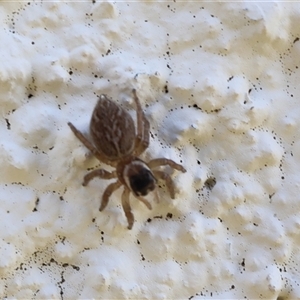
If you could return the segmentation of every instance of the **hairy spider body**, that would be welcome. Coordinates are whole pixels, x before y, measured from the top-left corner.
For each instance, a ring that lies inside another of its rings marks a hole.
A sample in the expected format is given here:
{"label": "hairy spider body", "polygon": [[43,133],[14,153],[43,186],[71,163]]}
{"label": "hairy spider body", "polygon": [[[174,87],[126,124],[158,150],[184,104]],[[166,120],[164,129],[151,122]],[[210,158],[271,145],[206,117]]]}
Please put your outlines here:
{"label": "hairy spider body", "polygon": [[132,90],[137,109],[137,134],[135,131],[134,121],[128,113],[120,106],[106,97],[105,95],[101,95],[93,112],[90,124],[91,143],[70,121],[68,124],[75,135],[93,154],[100,161],[116,168],[114,172],[109,172],[103,169],[97,169],[90,172],[84,176],[83,186],[86,186],[93,178],[98,177],[105,179],[117,178],[117,181],[108,185],[103,194],[100,209],[101,212],[108,204],[109,198],[114,191],[123,185],[124,189],[122,196],[122,206],[128,222],[128,229],[132,228],[134,221],[134,217],[130,207],[129,198],[130,192],[150,209],[152,209],[151,204],[147,200],[142,197],[154,190],[156,186],[157,178],[165,181],[171,197],[173,200],[175,196],[174,184],[169,174],[159,170],[154,169],[160,166],[167,165],[182,172],[186,172],[185,168],[171,160],[163,158],[153,159],[147,163],[138,158],[149,145],[149,123],[143,112],[135,90]]}
{"label": "hairy spider body", "polygon": [[106,161],[116,162],[131,154],[134,150],[135,128],[133,120],[128,113],[121,107],[112,101],[108,99],[105,95],[101,95],[93,112],[90,124],[90,132],[93,143],[98,152],[104,157]]}

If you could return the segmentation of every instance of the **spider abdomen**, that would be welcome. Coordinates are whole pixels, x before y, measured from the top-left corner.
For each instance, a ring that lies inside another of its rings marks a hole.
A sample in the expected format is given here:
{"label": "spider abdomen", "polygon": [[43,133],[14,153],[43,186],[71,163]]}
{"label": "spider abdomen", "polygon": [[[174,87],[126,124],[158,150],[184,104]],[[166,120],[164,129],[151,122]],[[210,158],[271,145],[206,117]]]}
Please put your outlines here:
{"label": "spider abdomen", "polygon": [[134,149],[135,133],[135,128],[133,120],[129,114],[121,107],[112,101],[108,99],[105,95],[101,95],[93,112],[90,124],[90,131],[93,142],[98,151],[110,161],[118,160],[132,153]]}

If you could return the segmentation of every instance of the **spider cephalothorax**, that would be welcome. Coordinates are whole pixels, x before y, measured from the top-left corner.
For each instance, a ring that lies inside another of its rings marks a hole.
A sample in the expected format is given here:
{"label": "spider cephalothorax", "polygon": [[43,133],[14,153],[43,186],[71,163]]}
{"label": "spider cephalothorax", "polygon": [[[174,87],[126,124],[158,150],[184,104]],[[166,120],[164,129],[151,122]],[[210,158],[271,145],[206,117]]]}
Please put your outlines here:
{"label": "spider cephalothorax", "polygon": [[129,202],[129,196],[130,192],[150,209],[152,208],[150,203],[143,197],[155,189],[157,178],[165,180],[169,192],[172,199],[175,197],[174,184],[169,174],[159,170],[155,170],[156,167],[167,165],[182,172],[186,172],[185,168],[171,160],[164,158],[153,159],[147,163],[138,158],[145,150],[149,144],[149,123],[143,112],[135,90],[132,91],[137,108],[137,134],[135,131],[134,121],[128,113],[120,106],[106,97],[105,95],[101,95],[93,112],[90,125],[91,142],[70,122],[68,124],[75,135],[92,153],[98,160],[116,168],[114,172],[109,172],[103,169],[96,169],[85,175],[83,185],[86,186],[90,180],[96,177],[107,179],[116,178],[118,180],[108,185],[103,194],[100,209],[101,212],[106,206],[109,200],[110,195],[117,189],[123,185],[124,189],[122,196],[122,206],[128,221],[128,230],[133,227],[134,219]]}
{"label": "spider cephalothorax", "polygon": [[145,196],[150,192],[154,190],[157,181],[154,176],[152,172],[144,162],[138,159],[136,159],[131,161],[131,163],[125,166],[123,175],[127,186],[129,186],[131,190],[135,196]]}

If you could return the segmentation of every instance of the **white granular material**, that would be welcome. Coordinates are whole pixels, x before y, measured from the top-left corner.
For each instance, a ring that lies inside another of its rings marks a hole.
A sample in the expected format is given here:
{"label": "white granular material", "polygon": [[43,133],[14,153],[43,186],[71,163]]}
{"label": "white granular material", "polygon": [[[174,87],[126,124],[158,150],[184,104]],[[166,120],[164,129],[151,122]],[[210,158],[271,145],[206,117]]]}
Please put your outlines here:
{"label": "white granular material", "polygon": [[[0,244],[0,295],[2,299],[270,299],[300,299],[300,144],[299,140],[300,92],[300,4],[295,2],[244,2],[240,3],[188,2],[105,2],[96,0],[77,2],[2,2],[0,10],[1,21],[0,78],[1,139],[0,146],[1,173],[0,184],[1,217]],[[148,195],[154,209],[150,211],[132,196],[131,203],[136,220],[132,230],[128,230],[120,199],[122,188],[113,194],[105,210],[99,213],[102,193],[111,180],[94,179],[86,188],[81,185],[84,175],[92,168],[112,169],[93,158],[66,125],[69,120],[81,131],[87,132],[92,111],[100,94],[106,94],[125,107],[135,119],[135,107],[131,92],[135,87],[151,127],[150,146],[142,157],[145,161],[159,157],[166,157],[180,163],[187,169],[187,173],[173,172],[172,177],[176,185],[176,200],[171,200],[163,183],[159,184],[160,203],[156,203],[153,195]]]}

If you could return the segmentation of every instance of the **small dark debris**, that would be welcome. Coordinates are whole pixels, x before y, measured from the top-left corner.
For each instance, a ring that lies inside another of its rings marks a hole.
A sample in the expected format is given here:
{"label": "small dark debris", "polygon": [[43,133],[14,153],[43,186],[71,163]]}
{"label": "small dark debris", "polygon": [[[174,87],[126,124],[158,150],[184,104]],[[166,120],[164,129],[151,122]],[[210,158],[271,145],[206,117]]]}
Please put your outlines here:
{"label": "small dark debris", "polygon": [[227,82],[231,81],[234,77],[235,76],[232,76],[228,78]]}
{"label": "small dark debris", "polygon": [[148,218],[147,221],[149,223],[153,220],[150,218]]}
{"label": "small dark debris", "polygon": [[106,53],[106,55],[109,55],[111,51],[109,48]]}
{"label": "small dark debris", "polygon": [[28,96],[28,100],[29,99],[33,97],[33,94],[29,93],[31,94],[28,94],[27,98]]}
{"label": "small dark debris", "polygon": [[[61,284],[65,282],[65,280],[63,276],[64,272],[62,272],[61,277],[61,282],[58,283],[62,283]],[[61,291],[61,296],[63,293],[63,291]]]}
{"label": "small dark debris", "polygon": [[64,271],[62,271],[61,274],[61,281],[57,282],[57,284],[60,290],[61,299],[63,299],[63,287],[60,285],[63,284],[65,282],[64,275]]}
{"label": "small dark debris", "polygon": [[158,219],[162,219],[163,218],[161,214],[160,216],[154,216],[154,218]]}
{"label": "small dark debris", "polygon": [[73,269],[76,269],[74,270],[79,271],[80,269],[80,267],[73,265],[71,265]]}
{"label": "small dark debris", "polygon": [[32,211],[32,212],[36,212],[37,211],[37,207],[39,203],[39,198],[37,198],[35,202],[35,206],[33,210]]}
{"label": "small dark debris", "polygon": [[241,263],[241,266],[244,267],[245,267],[245,260],[244,257]]}
{"label": "small dark debris", "polygon": [[164,88],[164,92],[167,94],[169,92],[168,87],[168,85],[165,85]]}
{"label": "small dark debris", "polygon": [[293,43],[295,43],[300,40],[299,39],[298,37],[294,39],[296,40],[293,41]]}
{"label": "small dark debris", "polygon": [[216,178],[214,177],[209,177],[205,182],[204,184],[206,188],[208,188],[210,190],[214,189],[213,188],[216,184]]}
{"label": "small dark debris", "polygon": [[172,213],[167,213],[166,217],[171,219],[173,217]]}
{"label": "small dark debris", "polygon": [[197,104],[194,104],[193,107],[197,109],[202,110]]}
{"label": "small dark debris", "polygon": [[9,130],[11,129],[11,125],[8,119],[6,117],[5,119],[8,131]]}

